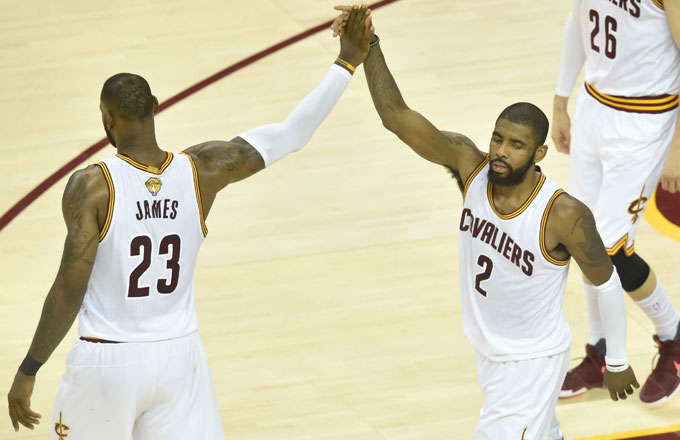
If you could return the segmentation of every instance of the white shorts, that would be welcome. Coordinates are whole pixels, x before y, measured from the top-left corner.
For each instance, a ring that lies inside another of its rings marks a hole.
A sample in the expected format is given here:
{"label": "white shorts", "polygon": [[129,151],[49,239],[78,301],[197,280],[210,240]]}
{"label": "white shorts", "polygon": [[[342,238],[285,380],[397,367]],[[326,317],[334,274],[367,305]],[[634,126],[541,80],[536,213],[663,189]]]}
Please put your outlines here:
{"label": "white shorts", "polygon": [[216,397],[203,347],[197,331],[184,337],[158,342],[109,344],[77,340],[67,359],[67,368],[61,380],[55,401],[51,433],[52,440],[129,440],[133,435],[135,440],[165,440],[182,439],[221,440],[225,438]]}
{"label": "white shorts", "polygon": [[630,256],[634,251],[634,235],[648,200],[658,184],[666,157],[669,151],[677,115],[677,110],[654,114],[648,113],[631,113],[605,106],[583,89],[579,95],[572,131],[572,137],[570,150],[569,187],[570,194],[585,203],[592,211],[596,220],[597,228],[610,256],[622,249]]}
{"label": "white shorts", "polygon": [[496,362],[490,360],[475,350],[475,356],[479,384],[483,391],[484,403],[472,440],[558,440],[563,437],[555,414],[559,393],[567,372],[569,363],[569,351],[553,356],[518,361]]}

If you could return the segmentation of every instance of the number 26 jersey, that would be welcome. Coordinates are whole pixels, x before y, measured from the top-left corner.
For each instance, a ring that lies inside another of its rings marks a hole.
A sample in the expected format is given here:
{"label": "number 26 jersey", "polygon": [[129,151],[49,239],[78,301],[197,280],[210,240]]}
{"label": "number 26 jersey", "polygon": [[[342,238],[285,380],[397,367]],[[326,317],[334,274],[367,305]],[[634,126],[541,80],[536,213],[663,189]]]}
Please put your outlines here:
{"label": "number 26 jersey", "polygon": [[595,87],[598,91],[606,94],[629,97],[645,97],[677,94],[680,87],[680,52],[673,38],[668,22],[662,0],[572,0],[572,13],[580,22],[582,41],[586,57],[585,81]]}
{"label": "number 26 jersey", "polygon": [[79,317],[79,332],[81,336],[121,342],[149,342],[180,337],[197,330],[198,324],[195,307],[193,274],[198,252],[207,232],[204,223],[196,169],[190,157],[184,154],[169,154],[160,169],[143,165],[123,155],[109,157],[99,164],[109,187],[109,203],[106,221],[99,237],[100,241]]}
{"label": "number 26 jersey", "polygon": [[549,356],[561,353],[569,349],[571,338],[568,324],[562,310],[562,302],[567,280],[569,260],[561,261],[550,256],[544,246],[544,230],[548,213],[556,197],[564,192],[541,172],[538,183],[525,203],[513,213],[500,214],[494,206],[492,186],[488,178],[488,155],[467,180],[464,192],[464,203],[459,226],[459,244],[460,284],[464,333],[476,350],[491,360],[501,362]]}

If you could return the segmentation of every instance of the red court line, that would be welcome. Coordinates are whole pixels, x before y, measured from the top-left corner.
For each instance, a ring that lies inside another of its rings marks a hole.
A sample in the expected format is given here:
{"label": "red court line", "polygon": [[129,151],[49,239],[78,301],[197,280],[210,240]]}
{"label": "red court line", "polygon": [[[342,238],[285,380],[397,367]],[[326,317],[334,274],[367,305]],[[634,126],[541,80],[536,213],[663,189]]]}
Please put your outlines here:
{"label": "red court line", "polygon": [[[332,20],[309,29],[280,42],[232,65],[193,85],[168,99],[159,105],[160,112],[231,74],[263,58],[330,27]],[[103,138],[86,149],[81,153],[52,174],[17,202],[6,212],[0,218],[0,232],[15,218],[34,201],[62,178],[68,174],[94,154],[104,148],[109,143],[107,138]],[[398,0],[382,0],[370,5],[369,9],[376,9],[397,1]],[[338,3],[350,3],[339,0]]]}

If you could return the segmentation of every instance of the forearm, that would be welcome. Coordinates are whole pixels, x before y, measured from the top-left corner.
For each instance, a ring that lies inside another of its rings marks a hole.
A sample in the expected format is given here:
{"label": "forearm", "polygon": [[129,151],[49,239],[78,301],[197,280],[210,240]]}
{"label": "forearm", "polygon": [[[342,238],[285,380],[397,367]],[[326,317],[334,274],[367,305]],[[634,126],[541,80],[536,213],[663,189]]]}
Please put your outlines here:
{"label": "forearm", "polygon": [[32,358],[42,364],[46,362],[72,326],[78,314],[82,301],[83,295],[75,295],[75,299],[65,292],[65,288],[53,286],[46,298],[43,307],[41,316],[28,353]]}
{"label": "forearm", "polygon": [[605,359],[608,366],[627,367],[628,363],[626,344],[626,312],[623,289],[616,270],[613,270],[612,274],[608,281],[597,286],[593,286],[599,295],[599,307],[604,326],[607,350]]}
{"label": "forearm", "polygon": [[388,67],[379,45],[372,47],[367,58],[364,62],[364,68],[370,93],[375,107],[385,127],[394,132],[398,127],[398,118],[400,113],[409,110]]}
{"label": "forearm", "polygon": [[[573,2],[573,6],[567,20],[564,32],[562,53],[559,74],[556,89],[556,96],[568,99],[571,94],[577,79],[585,60],[585,55],[582,42],[581,31],[577,10],[578,2]],[[565,101],[565,110],[566,108],[566,99]]]}
{"label": "forearm", "polygon": [[265,162],[265,166],[269,166],[286,155],[299,150],[310,140],[314,132],[328,115],[339,99],[349,83],[352,76],[346,69],[334,64],[317,87],[304,98],[300,102],[283,122],[258,127],[241,134],[240,136],[260,153]]}

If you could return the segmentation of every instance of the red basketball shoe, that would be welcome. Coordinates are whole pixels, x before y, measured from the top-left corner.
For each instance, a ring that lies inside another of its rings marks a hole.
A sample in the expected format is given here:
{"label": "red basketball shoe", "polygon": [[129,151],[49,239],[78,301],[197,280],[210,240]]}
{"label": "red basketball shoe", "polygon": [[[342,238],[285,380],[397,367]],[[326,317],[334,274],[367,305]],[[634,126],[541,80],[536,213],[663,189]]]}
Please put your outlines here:
{"label": "red basketball shoe", "polygon": [[659,347],[658,360],[652,372],[644,384],[640,392],[640,400],[647,405],[660,405],[671,399],[680,389],[680,377],[678,377],[678,371],[680,368],[680,339],[676,339],[664,341],[660,341],[656,334],[653,339]]}
{"label": "red basketball shoe", "polygon": [[595,345],[586,344],[586,356],[580,364],[568,372],[559,395],[560,398],[568,398],[578,396],[593,388],[604,388],[604,378],[603,374],[605,367],[605,340],[602,339]]}

